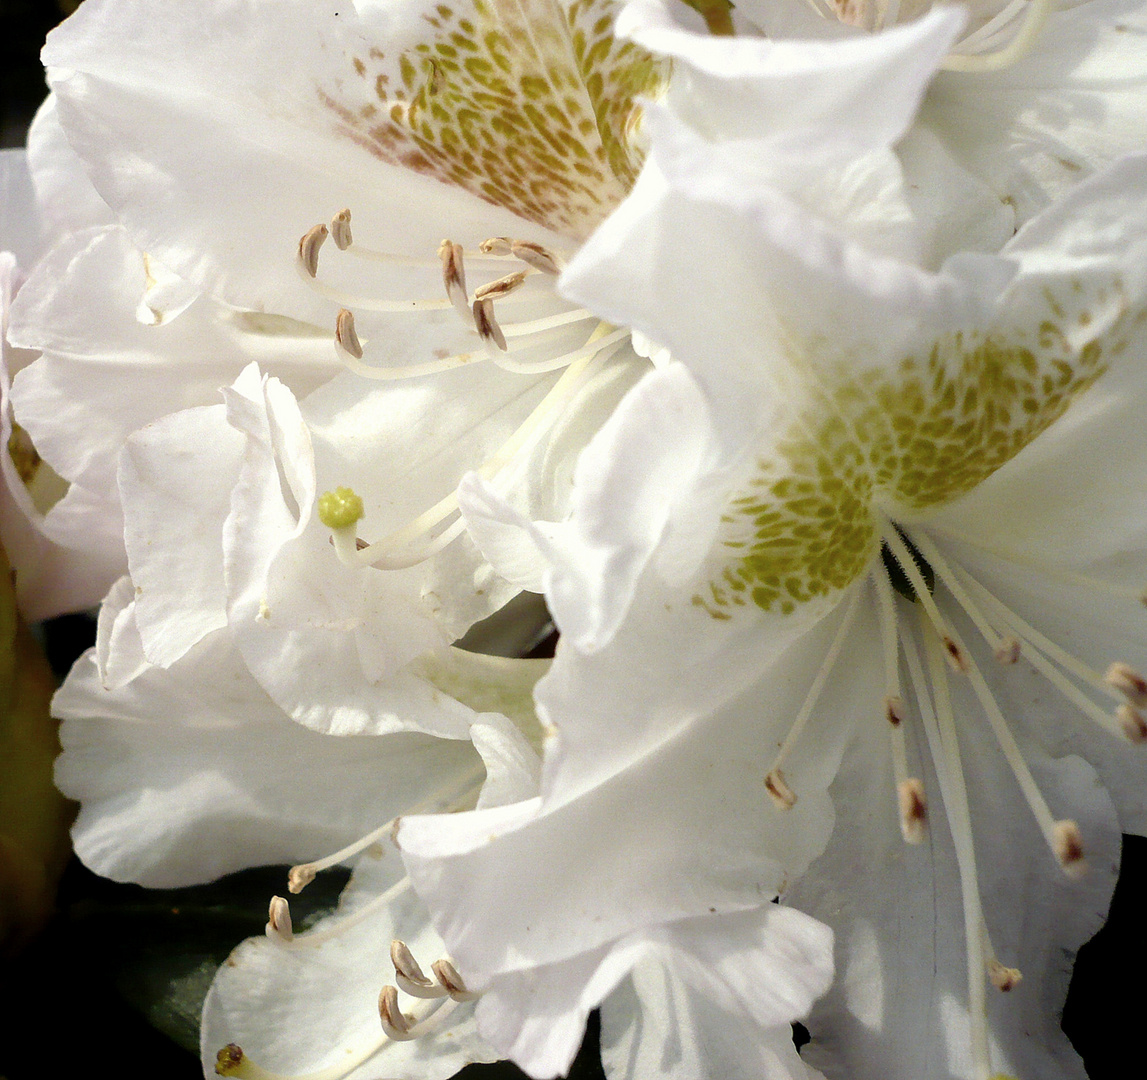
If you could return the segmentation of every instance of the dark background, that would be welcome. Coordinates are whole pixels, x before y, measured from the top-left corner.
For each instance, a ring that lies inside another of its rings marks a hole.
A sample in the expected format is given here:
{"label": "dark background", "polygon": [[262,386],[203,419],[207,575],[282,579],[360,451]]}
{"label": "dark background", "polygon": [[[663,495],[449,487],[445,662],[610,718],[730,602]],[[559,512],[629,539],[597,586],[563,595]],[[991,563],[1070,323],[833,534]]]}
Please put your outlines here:
{"label": "dark background", "polygon": [[[62,881],[56,913],[47,930],[16,958],[0,962],[0,1080],[43,1080],[86,1075],[97,1063],[118,1072],[181,1080],[195,1080],[202,1075],[195,1052],[194,1003],[234,943],[263,931],[267,897],[282,890],[283,869],[254,869],[202,888],[161,892],[99,880],[73,859]],[[1121,1080],[1144,1074],[1144,1051],[1137,1045],[1147,994],[1142,988],[1147,962],[1147,840],[1129,836],[1124,843],[1123,869],[1107,925],[1079,954],[1063,1020],[1064,1028],[1083,1057],[1091,1080]],[[78,5],[76,0],[0,0],[0,147],[22,146],[26,126],[45,93],[37,52],[48,30]],[[45,627],[45,641],[54,667],[60,676],[94,635],[94,625],[86,616],[67,616]],[[331,871],[291,902],[297,926],[334,903],[346,875]],[[592,1022],[571,1078],[593,1080],[602,1076],[596,1057],[597,1025]],[[511,1065],[471,1066],[463,1075],[469,1080],[506,1080],[523,1075]]]}

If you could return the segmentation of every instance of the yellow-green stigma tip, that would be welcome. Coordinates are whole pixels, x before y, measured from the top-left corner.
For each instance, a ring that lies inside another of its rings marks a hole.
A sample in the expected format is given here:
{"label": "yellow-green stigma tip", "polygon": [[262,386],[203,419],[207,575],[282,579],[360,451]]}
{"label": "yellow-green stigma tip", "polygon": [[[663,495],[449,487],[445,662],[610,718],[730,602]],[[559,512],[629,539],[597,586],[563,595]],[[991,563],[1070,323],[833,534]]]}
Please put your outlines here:
{"label": "yellow-green stigma tip", "polygon": [[318,515],[321,522],[330,529],[340,529],[352,526],[364,516],[364,505],[362,499],[349,487],[339,487],[333,491],[323,492],[318,501]]}
{"label": "yellow-green stigma tip", "polygon": [[999,1073],[993,1074],[990,1078],[990,1080],[1018,1080],[1014,1077],[1006,1074]]}

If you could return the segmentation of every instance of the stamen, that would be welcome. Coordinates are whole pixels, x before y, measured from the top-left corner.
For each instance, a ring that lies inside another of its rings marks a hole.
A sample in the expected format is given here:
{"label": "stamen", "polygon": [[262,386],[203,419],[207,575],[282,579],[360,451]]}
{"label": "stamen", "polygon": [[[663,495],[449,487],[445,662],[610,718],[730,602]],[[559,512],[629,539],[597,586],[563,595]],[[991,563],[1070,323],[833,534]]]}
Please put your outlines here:
{"label": "stamen", "polygon": [[1019,969],[1005,965],[998,960],[986,923],[981,922],[981,933],[986,960],[988,976],[994,987],[1002,992],[1007,992],[1014,988],[1023,978],[1022,974]]}
{"label": "stamen", "polygon": [[1022,974],[1017,968],[1007,967],[994,958],[988,962],[989,978],[993,986],[1002,992],[1009,992],[1022,981]]}
{"label": "stamen", "polygon": [[1081,878],[1087,869],[1081,834],[1077,824],[1070,820],[1062,820],[1055,823],[1053,849],[1061,866],[1070,878]]}
{"label": "stamen", "polygon": [[386,837],[397,818],[393,818],[355,841],[322,859],[292,867],[288,873],[288,889],[293,894],[298,894],[312,881],[318,872],[339,864],[362,851]]}
{"label": "stamen", "polygon": [[534,320],[511,323],[502,323],[501,327],[504,335],[508,338],[530,335],[596,317],[592,312],[583,308],[576,308],[552,316],[539,318]]}
{"label": "stamen", "polygon": [[986,961],[982,928],[984,924],[968,802],[942,650],[942,641],[922,609],[920,615],[921,630],[925,640],[935,702],[935,710],[914,639],[905,634],[902,641],[923,724],[940,783],[947,818],[957,857],[964,915],[972,1061],[975,1080],[989,1080],[990,1069],[984,977]]}
{"label": "stamen", "polygon": [[1020,643],[1013,637],[1005,638],[996,632],[964,588],[937,547],[922,530],[911,534],[910,539],[939,576],[958,603],[964,609],[1000,662],[1010,664],[1017,662],[1020,652]]}
{"label": "stamen", "polygon": [[476,289],[474,295],[476,301],[491,301],[499,299],[513,292],[523,284],[529,272],[528,270],[521,270],[492,281]]}
{"label": "stamen", "polygon": [[395,1041],[408,1041],[418,1037],[414,1032],[415,1018],[401,1013],[398,1002],[398,992],[395,986],[388,984],[383,987],[378,1000],[378,1009],[383,1030],[388,1037]]}
{"label": "stamen", "polygon": [[1132,705],[1140,707],[1147,707],[1147,679],[1124,662],[1114,662],[1108,667],[1105,677],[1106,683],[1124,695]]}
{"label": "stamen", "polygon": [[1116,718],[1125,737],[1131,742],[1137,744],[1147,741],[1147,722],[1139,711],[1129,704],[1123,704],[1116,709]]}
{"label": "stamen", "polygon": [[[318,872],[339,864],[370,847],[387,836],[400,817],[395,817],[351,843],[321,859],[292,867],[288,874],[288,889],[293,894],[297,894],[312,881]],[[473,796],[485,777],[485,768],[479,768],[459,782],[455,781],[434,792],[405,812],[415,814],[461,809]]]}
{"label": "stamen", "polygon": [[787,784],[780,768],[803,731],[838,657],[848,634],[852,628],[859,605],[859,591],[854,591],[836,634],[812,683],[799,711],[766,776],[765,785],[779,809],[788,810],[796,803],[797,796]]}
{"label": "stamen", "polygon": [[492,300],[475,300],[472,307],[474,324],[491,358],[496,360],[497,356],[494,347],[502,353],[507,352],[507,343],[494,315]]}
{"label": "stamen", "polygon": [[288,900],[279,896],[273,896],[270,901],[269,908],[269,918],[266,927],[267,937],[276,938],[289,944],[294,938],[292,922]]}
{"label": "stamen", "polygon": [[[1084,870],[1082,845],[1080,841],[1078,828],[1070,821],[1055,821],[1024,759],[1005,719],[978,667],[970,662],[967,669],[973,689],[983,708],[1006,760],[1049,846],[1069,876],[1078,876]],[[957,645],[963,650],[963,644],[955,637]]]}
{"label": "stamen", "polygon": [[556,254],[538,244],[525,241],[510,241],[510,253],[533,268],[553,276],[560,274],[562,267],[561,261]]}
{"label": "stamen", "polygon": [[449,299],[467,327],[475,324],[471,314],[465,279],[463,256],[463,249],[460,245],[444,239],[440,245],[438,253],[441,260],[445,290]]}
{"label": "stamen", "polygon": [[387,1038],[384,1034],[379,1039],[356,1052],[349,1054],[346,1060],[330,1067],[305,1074],[284,1074],[268,1070],[258,1065],[236,1043],[229,1044],[217,1053],[215,1068],[216,1075],[234,1077],[238,1080],[341,1080],[386,1046]]}
{"label": "stamen", "polygon": [[317,224],[300,238],[298,249],[298,262],[305,273],[312,279],[316,278],[318,269],[318,260],[319,252],[328,234],[327,225]]}
{"label": "stamen", "polygon": [[340,937],[353,927],[373,917],[411,889],[412,883],[408,877],[403,877],[399,881],[347,915],[336,916],[321,929],[315,929],[296,936],[287,946],[293,949],[307,949],[317,947],[328,941]]}
{"label": "stamen", "polygon": [[901,832],[906,843],[915,844],[921,843],[926,834],[927,806],[923,783],[918,779],[908,777],[906,737],[903,723],[904,709],[899,680],[899,652],[895,600],[892,582],[882,562],[872,573],[878,600],[878,612],[883,650],[885,681],[885,714],[889,724],[893,770]]}
{"label": "stamen", "polygon": [[923,783],[918,778],[908,778],[898,784],[897,790],[902,837],[909,844],[919,844],[926,836],[927,809]]}
{"label": "stamen", "polygon": [[512,254],[513,242],[509,238],[503,237],[494,237],[483,241],[479,246],[480,251],[485,254],[495,256],[508,256]]}
{"label": "stamen", "polygon": [[342,352],[348,354],[353,360],[361,360],[363,356],[363,349],[355,328],[354,314],[349,310],[344,308],[339,311],[336,318],[335,337],[336,346]]}
{"label": "stamen", "polygon": [[789,810],[795,805],[796,796],[787,783],[781,769],[774,767],[765,777],[765,786],[768,793],[777,807],[782,810]]}
{"label": "stamen", "polygon": [[332,217],[330,227],[331,236],[339,251],[346,251],[353,243],[350,225],[351,215],[349,208],[344,208]]}
{"label": "stamen", "polygon": [[[581,360],[590,358],[612,346],[619,347],[630,338],[630,331],[626,328],[620,328],[601,336],[600,331],[608,328],[608,324],[601,323],[584,345],[572,351],[544,361],[532,362],[515,361],[492,351],[490,357],[497,366],[509,372],[521,374],[541,374],[574,364]],[[610,351],[609,355],[616,351],[615,347]]]}
{"label": "stamen", "polygon": [[1098,673],[1031,627],[1012,612],[965,571],[957,567],[957,572],[981,597],[983,601],[996,609],[999,620],[1011,624],[1011,628],[1026,645],[1025,655],[1030,664],[1085,715],[1115,737],[1125,737],[1132,742],[1140,742],[1133,716],[1116,709],[1114,717],[1092,700],[1057,667],[1053,660],[1086,683],[1116,698],[1119,693]]}
{"label": "stamen", "polygon": [[924,577],[904,540],[895,527],[885,520],[880,522],[882,539],[911,585],[916,598],[928,616],[940,637],[950,666],[957,672],[964,672],[967,668],[967,660],[955,639],[927,587]]}
{"label": "stamen", "polygon": [[424,999],[435,999],[445,996],[448,990],[427,977],[405,943],[398,939],[393,939],[390,954],[395,969],[397,986],[412,996]]}
{"label": "stamen", "polygon": [[995,52],[979,55],[973,54],[951,53],[940,65],[942,69],[967,73],[999,71],[1016,63],[1029,53],[1044,25],[1051,6],[1051,0],[1029,0],[1027,12],[1023,23],[1007,45]]}
{"label": "stamen", "polygon": [[457,1002],[476,1000],[481,994],[468,990],[465,983],[453,963],[444,957],[432,963],[432,969],[440,983],[452,999]]}

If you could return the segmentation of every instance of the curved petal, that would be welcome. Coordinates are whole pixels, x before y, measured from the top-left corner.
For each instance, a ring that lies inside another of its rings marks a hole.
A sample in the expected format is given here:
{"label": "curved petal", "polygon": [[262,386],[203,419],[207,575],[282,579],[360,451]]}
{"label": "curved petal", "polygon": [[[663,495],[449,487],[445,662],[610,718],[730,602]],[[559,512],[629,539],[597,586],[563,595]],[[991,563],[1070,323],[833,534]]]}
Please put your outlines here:
{"label": "curved petal", "polygon": [[207,636],[167,670],[147,667],[117,689],[105,689],[91,652],[80,660],[54,700],[54,714],[61,718],[64,753],[57,763],[57,785],[83,804],[73,832],[76,850],[88,865],[103,875],[156,887],[173,887],[205,881],[253,865],[302,862],[324,856],[426,799],[428,785],[439,789],[444,802],[468,796],[481,780],[482,766],[468,743],[415,735],[333,738],[310,732],[286,717],[246,672],[226,629]]}
{"label": "curved petal", "polygon": [[795,1048],[789,1023],[765,1031],[746,1017],[722,1009],[664,965],[650,959],[638,963],[626,980],[602,1004],[602,1063],[608,1080],[816,1080],[824,1079],[801,1060]]}

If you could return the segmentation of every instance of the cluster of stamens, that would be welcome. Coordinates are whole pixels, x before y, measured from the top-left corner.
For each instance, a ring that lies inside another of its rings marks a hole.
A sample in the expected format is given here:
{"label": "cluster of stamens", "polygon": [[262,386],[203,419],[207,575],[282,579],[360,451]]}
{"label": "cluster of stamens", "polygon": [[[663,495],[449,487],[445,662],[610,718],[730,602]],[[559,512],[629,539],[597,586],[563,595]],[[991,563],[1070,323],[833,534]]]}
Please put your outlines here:
{"label": "cluster of stamens", "polygon": [[[1147,741],[1147,679],[1127,663],[1116,660],[1101,673],[1056,644],[1022,619],[964,568],[948,561],[925,531],[882,522],[882,558],[868,576],[876,594],[884,657],[885,684],[884,715],[889,730],[900,829],[905,842],[918,845],[927,835],[928,803],[922,779],[909,775],[905,736],[907,713],[900,685],[901,655],[908,666],[914,696],[957,853],[964,904],[974,1056],[978,1080],[990,1077],[982,975],[1001,991],[1009,991],[1023,978],[1018,970],[997,960],[984,921],[978,886],[972,828],[957,735],[957,721],[948,683],[949,673],[968,680],[1014,777],[1053,856],[1069,878],[1078,878],[1087,870],[1083,838],[1075,821],[1053,816],[978,665],[932,594],[941,584],[978,631],[999,664],[1014,665],[1023,657],[1091,721],[1111,734],[1137,744]],[[798,799],[781,768],[810,717],[855,622],[863,591],[857,588],[848,602],[830,648],[766,777],[765,788],[779,810],[790,810]],[[898,629],[896,591],[901,591],[917,611],[925,656],[920,655],[916,634]],[[1100,693],[1115,703],[1104,707],[1094,699]]]}
{"label": "cluster of stamens", "polygon": [[[503,237],[486,239],[468,256],[462,245],[443,239],[438,254],[445,299],[398,301],[348,296],[319,280],[320,250],[329,236],[340,251],[372,260],[425,267],[422,262],[362,247],[352,239],[350,210],[343,209],[326,224],[315,225],[299,240],[296,264],[303,279],[325,297],[341,304],[335,319],[334,348],[342,364],[364,378],[390,380],[431,375],[486,359],[514,374],[539,376],[564,369],[541,402],[502,446],[474,469],[489,480],[546,430],[583,385],[630,339],[630,331],[600,322],[587,310],[563,304],[552,287],[565,262],[559,254],[534,242]],[[332,531],[332,540],[341,561],[348,566],[400,569],[421,563],[444,549],[465,530],[454,491],[401,528],[370,544],[359,538],[354,526],[363,515],[362,500],[347,488],[322,495],[319,517]],[[374,365],[363,360],[370,342],[361,340],[351,307],[386,313],[456,310],[466,329],[476,334],[482,348],[401,367]],[[528,296],[561,302],[561,312],[526,321],[508,322],[499,319],[494,306]],[[504,268],[508,259],[517,263],[516,268],[468,291],[466,279],[466,258],[487,268]],[[581,343],[571,350],[564,335],[584,321],[593,327]],[[552,354],[528,360],[515,359],[513,353],[553,345]],[[548,291],[541,294],[525,289],[531,280],[547,283]],[[344,512],[348,501],[357,500],[357,516]],[[340,511],[327,515],[323,508],[337,505]]]}
{"label": "cluster of stamens", "polygon": [[[310,1074],[287,1076],[269,1070],[258,1064],[234,1042],[222,1048],[217,1055],[215,1073],[245,1080],[340,1080],[385,1048],[388,1042],[405,1042],[435,1034],[459,1005],[476,1000],[480,995],[468,987],[452,960],[443,955],[431,964],[429,977],[404,941],[396,938],[390,943],[390,959],[394,969],[394,982],[384,982],[376,1001],[381,1029],[377,1038],[363,1046],[347,1049],[345,1061]],[[402,900],[412,887],[409,877],[405,877],[348,913],[334,916],[327,924],[296,936],[288,899],[278,895],[270,899],[265,933],[282,948],[296,950],[316,949],[370,919],[384,914],[391,905]],[[382,855],[380,844],[388,838],[392,840],[399,818],[391,819],[324,858],[291,867],[288,874],[289,893],[299,895],[322,871],[341,864],[362,853]],[[480,778],[481,769],[432,794],[409,811],[415,813],[460,809],[472,805]],[[409,1012],[400,1007],[399,991],[417,1000]]]}

